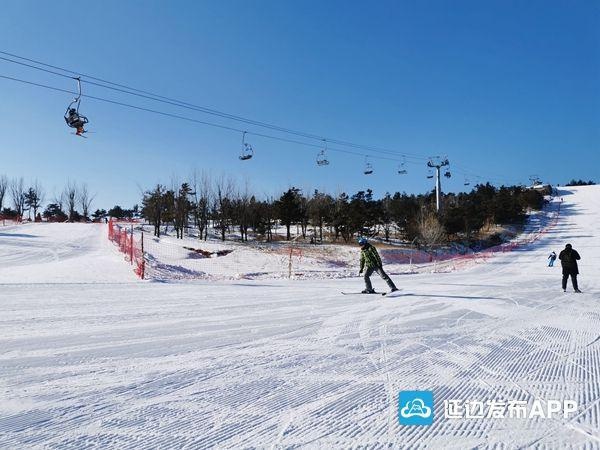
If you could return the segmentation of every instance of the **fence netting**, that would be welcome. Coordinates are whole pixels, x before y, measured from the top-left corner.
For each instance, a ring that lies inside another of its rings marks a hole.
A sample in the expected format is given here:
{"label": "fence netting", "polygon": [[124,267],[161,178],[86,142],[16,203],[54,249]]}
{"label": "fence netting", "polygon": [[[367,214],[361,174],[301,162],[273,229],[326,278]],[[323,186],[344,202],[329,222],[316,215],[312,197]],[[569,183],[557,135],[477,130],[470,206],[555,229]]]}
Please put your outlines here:
{"label": "fence netting", "polygon": [[143,237],[135,232],[133,223],[118,223],[111,219],[108,223],[108,239],[117,245],[120,252],[124,254],[124,259],[131,264],[136,275],[143,279],[145,278],[145,258],[142,241]]}

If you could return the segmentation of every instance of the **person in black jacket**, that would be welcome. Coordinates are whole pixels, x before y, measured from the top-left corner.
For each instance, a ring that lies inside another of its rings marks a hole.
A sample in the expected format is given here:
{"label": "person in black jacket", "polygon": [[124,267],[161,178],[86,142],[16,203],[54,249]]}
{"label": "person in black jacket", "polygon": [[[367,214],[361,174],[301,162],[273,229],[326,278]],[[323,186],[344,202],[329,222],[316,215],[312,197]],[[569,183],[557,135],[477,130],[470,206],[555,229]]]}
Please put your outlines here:
{"label": "person in black jacket", "polygon": [[560,252],[559,258],[561,262],[563,275],[562,282],[562,287],[564,292],[566,292],[567,282],[570,275],[574,289],[576,293],[581,293],[578,287],[577,279],[578,271],[578,267],[577,260],[581,260],[579,253],[572,248],[571,244],[566,244],[565,249]]}

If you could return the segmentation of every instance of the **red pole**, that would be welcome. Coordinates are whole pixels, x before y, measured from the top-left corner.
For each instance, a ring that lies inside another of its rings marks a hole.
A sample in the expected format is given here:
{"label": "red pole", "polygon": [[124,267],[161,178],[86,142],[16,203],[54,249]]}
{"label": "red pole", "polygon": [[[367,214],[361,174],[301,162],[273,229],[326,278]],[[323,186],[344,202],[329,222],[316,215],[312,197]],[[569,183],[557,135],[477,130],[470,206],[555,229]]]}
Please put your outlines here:
{"label": "red pole", "polygon": [[131,226],[131,231],[130,250],[130,257],[131,263],[133,266],[134,260],[134,252],[133,237],[134,239],[133,230],[133,223]]}
{"label": "red pole", "polygon": [[141,239],[141,259],[142,257],[141,266],[141,279],[144,279],[145,271],[145,264],[144,245],[144,239],[143,237],[144,235],[142,230]]}

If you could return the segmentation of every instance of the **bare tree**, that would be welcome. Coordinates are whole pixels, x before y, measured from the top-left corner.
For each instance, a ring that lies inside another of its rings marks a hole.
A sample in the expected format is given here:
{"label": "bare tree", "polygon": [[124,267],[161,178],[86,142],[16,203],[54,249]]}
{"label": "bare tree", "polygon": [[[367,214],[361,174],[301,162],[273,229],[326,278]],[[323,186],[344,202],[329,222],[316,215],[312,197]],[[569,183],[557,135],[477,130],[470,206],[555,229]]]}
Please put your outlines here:
{"label": "bare tree", "polygon": [[265,201],[260,204],[259,209],[260,218],[261,222],[261,226],[264,230],[264,234],[266,238],[267,242],[271,242],[273,238],[272,237],[272,231],[276,224],[275,198],[272,196],[268,196]]}
{"label": "bare tree", "polygon": [[145,192],[142,204],[142,213],[154,226],[154,234],[157,238],[161,236],[160,227],[166,215],[166,197],[167,192],[164,186],[158,184],[154,190]]}
{"label": "bare tree", "polygon": [[445,231],[436,214],[429,211],[421,211],[419,218],[419,223],[418,227],[420,236],[425,243],[429,245],[435,245],[441,242],[445,235]]}
{"label": "bare tree", "polygon": [[385,241],[389,242],[390,235],[392,228],[393,224],[392,215],[392,199],[390,194],[386,193],[385,197],[381,201],[380,215],[379,220],[381,223],[384,233]]}
{"label": "bare tree", "polygon": [[60,192],[58,195],[55,190],[51,201],[51,202],[56,205],[57,205],[59,210],[64,211],[64,202],[65,204],[64,196],[64,192]]}
{"label": "bare tree", "polygon": [[311,197],[310,188],[304,191],[308,193],[304,195],[300,193],[299,197],[300,217],[300,221],[301,231],[303,239],[306,239],[306,233],[309,222],[309,205]]}
{"label": "bare tree", "polygon": [[24,181],[22,177],[18,179],[13,179],[10,185],[10,190],[14,208],[17,214],[18,220],[22,219],[23,214],[25,210],[26,193],[24,185]]}
{"label": "bare tree", "polygon": [[192,202],[190,202],[190,196],[194,194],[193,190],[187,182],[183,182],[177,191],[174,191],[173,203],[173,213],[174,225],[176,232],[177,238],[183,239],[185,230],[188,226],[188,220],[190,211],[192,207]]}
{"label": "bare tree", "polygon": [[29,211],[29,217],[31,220],[31,212],[33,212],[34,221],[37,219],[38,211],[41,207],[44,200],[45,194],[42,187],[37,179],[32,186],[28,190],[25,195],[25,204]]}
{"label": "bare tree", "polygon": [[248,237],[248,229],[250,225],[251,216],[250,205],[252,200],[252,196],[250,193],[249,183],[246,179],[243,189],[238,190],[238,192],[234,194],[234,201],[235,209],[234,211],[239,227],[242,242],[247,241]]}
{"label": "bare tree", "polygon": [[0,175],[0,215],[1,213],[3,208],[5,195],[8,187],[8,179],[6,175]]}
{"label": "bare tree", "polygon": [[63,192],[62,197],[66,204],[68,219],[70,221],[74,220],[76,211],[76,206],[79,195],[78,194],[79,190],[77,184],[69,180],[66,185]]}
{"label": "bare tree", "polygon": [[206,240],[208,237],[208,227],[210,215],[210,207],[212,200],[212,182],[210,177],[211,176],[203,172],[199,178],[197,172],[193,172],[194,202],[193,214],[195,226],[198,228],[198,238]]}
{"label": "bare tree", "polygon": [[313,195],[309,201],[308,208],[309,215],[312,225],[319,228],[319,241],[323,243],[323,228],[328,217],[329,216],[334,204],[334,199],[329,195],[315,190]]}
{"label": "bare tree", "polygon": [[221,236],[221,241],[225,240],[226,233],[230,225],[232,209],[232,195],[235,190],[235,185],[232,179],[226,179],[222,176],[216,180],[214,186],[214,221],[216,222],[215,227],[219,229]]}
{"label": "bare tree", "polygon": [[79,201],[81,206],[84,219],[89,219],[89,212],[91,208],[91,205],[96,195],[89,192],[87,184],[83,183],[81,186],[79,194]]}

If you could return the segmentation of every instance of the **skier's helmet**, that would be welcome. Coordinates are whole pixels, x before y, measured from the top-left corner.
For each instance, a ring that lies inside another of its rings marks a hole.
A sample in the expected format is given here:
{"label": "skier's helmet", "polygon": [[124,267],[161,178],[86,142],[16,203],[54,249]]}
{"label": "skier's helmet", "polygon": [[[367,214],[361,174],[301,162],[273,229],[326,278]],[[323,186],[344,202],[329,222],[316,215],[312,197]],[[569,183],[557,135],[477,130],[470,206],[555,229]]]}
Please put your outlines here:
{"label": "skier's helmet", "polygon": [[365,237],[360,237],[358,240],[358,244],[362,246],[368,243],[367,239]]}

